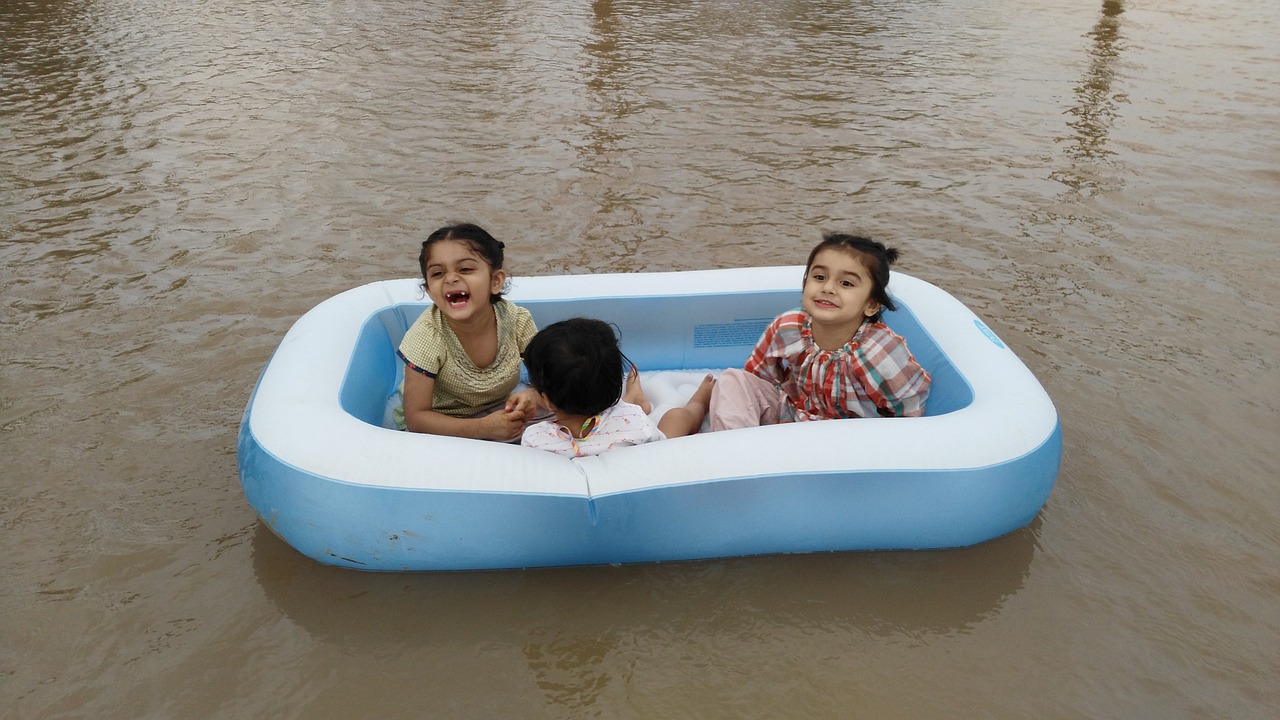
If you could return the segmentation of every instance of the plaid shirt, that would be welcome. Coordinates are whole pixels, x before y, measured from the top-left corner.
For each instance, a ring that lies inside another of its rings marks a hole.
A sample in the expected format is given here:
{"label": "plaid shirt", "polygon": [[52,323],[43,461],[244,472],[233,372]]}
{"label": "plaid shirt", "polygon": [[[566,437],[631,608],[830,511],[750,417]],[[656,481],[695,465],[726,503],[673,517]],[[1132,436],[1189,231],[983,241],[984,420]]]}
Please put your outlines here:
{"label": "plaid shirt", "polygon": [[798,310],[779,315],[765,331],[745,365],[745,370],[773,383],[788,400],[782,409],[782,421],[797,421],[880,416],[923,416],[931,381],[930,375],[915,360],[902,337],[893,332],[882,322],[864,322],[847,344],[833,351],[822,350],[813,339],[809,315]]}

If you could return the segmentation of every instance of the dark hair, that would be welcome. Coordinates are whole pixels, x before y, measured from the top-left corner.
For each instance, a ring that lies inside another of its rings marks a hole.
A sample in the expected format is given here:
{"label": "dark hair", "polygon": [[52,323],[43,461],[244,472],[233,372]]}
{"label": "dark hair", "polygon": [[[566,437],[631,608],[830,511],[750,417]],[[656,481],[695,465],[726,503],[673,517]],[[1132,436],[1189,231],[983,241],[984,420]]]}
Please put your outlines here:
{"label": "dark hair", "polygon": [[600,320],[585,318],[572,318],[551,324],[535,334],[522,354],[532,388],[546,395],[558,410],[573,415],[596,415],[615,404],[622,396],[624,358],[612,326]]}
{"label": "dark hair", "polygon": [[896,248],[890,248],[879,242],[865,237],[836,232],[828,232],[823,234],[823,239],[811,252],[806,263],[805,274],[806,279],[816,257],[820,251],[831,248],[844,250],[861,257],[869,270],[874,285],[872,295],[879,303],[882,309],[869,319],[873,321],[880,321],[883,309],[892,311],[897,309],[887,292],[890,274],[890,265],[898,260],[899,252]]}
{"label": "dark hair", "polygon": [[[505,245],[479,226],[472,223],[459,223],[442,227],[433,232],[422,243],[419,258],[420,271],[424,279],[425,286],[427,264],[430,247],[439,241],[452,240],[465,242],[490,265],[491,270],[501,270],[503,266]],[[502,291],[490,296],[490,301],[495,303],[502,298]]]}

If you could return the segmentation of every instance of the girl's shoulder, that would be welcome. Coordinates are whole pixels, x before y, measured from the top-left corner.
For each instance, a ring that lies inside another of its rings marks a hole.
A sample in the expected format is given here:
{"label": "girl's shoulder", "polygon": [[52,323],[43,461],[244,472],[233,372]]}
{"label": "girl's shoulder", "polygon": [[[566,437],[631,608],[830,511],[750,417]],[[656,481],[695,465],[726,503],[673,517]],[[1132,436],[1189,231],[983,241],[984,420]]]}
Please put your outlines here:
{"label": "girl's shoulder", "polygon": [[525,308],[503,298],[493,303],[500,337],[509,338],[514,338],[522,351],[538,330],[530,312]]}
{"label": "girl's shoulder", "polygon": [[620,442],[624,444],[639,444],[665,438],[654,421],[640,406],[621,400],[600,413],[598,435],[601,440],[608,443],[609,448]]}
{"label": "girl's shoulder", "polygon": [[501,298],[493,303],[494,310],[500,320],[507,319],[522,321],[526,319],[531,319],[531,314],[527,309],[505,298]]}
{"label": "girl's shoulder", "polygon": [[648,416],[640,406],[620,399],[619,401],[600,413],[602,418],[624,417],[629,418],[634,418],[638,417],[648,419]]}
{"label": "girl's shoulder", "polygon": [[433,304],[425,308],[422,312],[411,324],[408,332],[415,334],[425,333],[432,334],[438,334],[442,328],[446,326],[443,316],[438,307]]}
{"label": "girl's shoulder", "polygon": [[794,308],[778,315],[773,322],[774,325],[797,324],[803,325],[808,319],[808,314],[802,309],[798,308]]}
{"label": "girl's shoulder", "polygon": [[773,335],[781,334],[802,333],[808,328],[809,316],[801,309],[794,309],[778,315],[769,325],[766,332]]}
{"label": "girl's shoulder", "polygon": [[864,354],[873,350],[882,353],[909,352],[905,339],[890,328],[883,321],[864,323],[852,340],[851,345],[862,350]]}
{"label": "girl's shoulder", "polygon": [[870,339],[893,342],[905,342],[902,337],[895,332],[882,321],[876,321],[874,322],[867,322],[863,324],[856,335],[859,339]]}
{"label": "girl's shoulder", "polygon": [[812,343],[812,334],[807,313],[797,309],[780,314],[764,329],[757,343],[755,353],[762,356],[775,356],[790,355],[801,351]]}

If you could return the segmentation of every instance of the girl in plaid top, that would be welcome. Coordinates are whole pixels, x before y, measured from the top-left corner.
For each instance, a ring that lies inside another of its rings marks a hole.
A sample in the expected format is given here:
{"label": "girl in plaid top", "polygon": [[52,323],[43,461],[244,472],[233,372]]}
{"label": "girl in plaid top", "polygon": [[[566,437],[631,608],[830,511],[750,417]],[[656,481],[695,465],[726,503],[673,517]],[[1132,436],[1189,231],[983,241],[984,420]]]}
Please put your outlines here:
{"label": "girl in plaid top", "polygon": [[873,240],[841,233],[827,233],[808,258],[802,294],[802,308],[778,316],[763,334],[742,370],[725,370],[715,384],[711,400],[711,430],[720,430],[785,422],[864,417],[922,416],[932,379],[911,354],[903,338],[888,328],[881,319],[883,309],[896,309],[886,290],[890,265],[898,258],[898,251]]}

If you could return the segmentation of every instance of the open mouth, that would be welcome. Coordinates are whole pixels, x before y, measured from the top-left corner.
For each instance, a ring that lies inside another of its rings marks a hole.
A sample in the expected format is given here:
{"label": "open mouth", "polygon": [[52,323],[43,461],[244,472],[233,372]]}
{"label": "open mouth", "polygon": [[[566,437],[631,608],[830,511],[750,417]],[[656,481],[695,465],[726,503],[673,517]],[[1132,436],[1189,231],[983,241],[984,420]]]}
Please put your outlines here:
{"label": "open mouth", "polygon": [[465,291],[453,291],[445,293],[444,298],[447,304],[452,308],[456,308],[464,306],[468,301],[470,297],[470,293]]}

